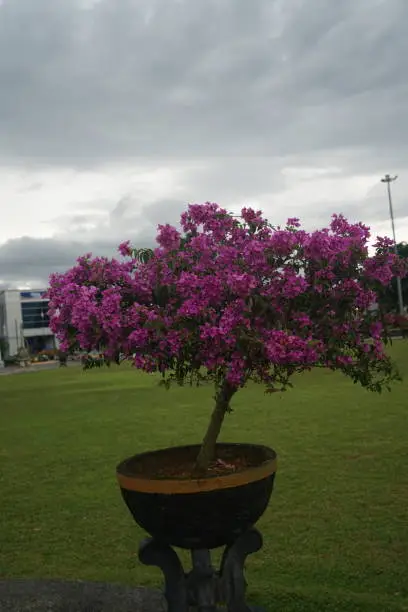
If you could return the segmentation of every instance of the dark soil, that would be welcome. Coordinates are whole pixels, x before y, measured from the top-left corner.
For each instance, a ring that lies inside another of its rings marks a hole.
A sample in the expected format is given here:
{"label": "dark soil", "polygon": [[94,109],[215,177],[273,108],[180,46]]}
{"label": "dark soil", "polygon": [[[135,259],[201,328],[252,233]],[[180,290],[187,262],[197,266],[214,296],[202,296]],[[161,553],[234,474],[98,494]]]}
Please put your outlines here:
{"label": "dark soil", "polygon": [[[199,447],[186,447],[184,448],[175,448],[139,456],[129,462],[128,467],[132,475],[149,479],[192,479]],[[220,445],[217,449],[216,459],[211,463],[204,477],[213,477],[222,476],[243,471],[249,468],[258,466],[265,461],[265,455],[260,456],[259,449],[249,446]]]}
{"label": "dark soil", "polygon": [[[191,477],[195,466],[195,462],[189,462],[185,461],[172,464],[168,464],[160,467],[154,475],[154,478],[159,479],[186,479]],[[218,458],[210,464],[207,471],[206,476],[220,476],[238,472],[243,470],[249,466],[244,458],[236,458],[227,462],[220,458]]]}

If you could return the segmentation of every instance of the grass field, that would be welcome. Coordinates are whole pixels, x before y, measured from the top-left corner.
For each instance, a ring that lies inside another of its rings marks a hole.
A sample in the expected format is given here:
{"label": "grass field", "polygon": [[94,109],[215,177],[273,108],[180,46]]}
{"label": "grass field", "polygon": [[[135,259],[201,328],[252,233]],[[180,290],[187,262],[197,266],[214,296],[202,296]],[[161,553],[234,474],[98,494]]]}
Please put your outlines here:
{"label": "grass field", "polygon": [[[297,378],[295,389],[282,396],[265,396],[261,388],[252,386],[236,395],[233,414],[227,418],[221,439],[228,441],[251,441],[272,445],[279,453],[279,471],[271,504],[259,525],[265,537],[265,549],[248,560],[249,593],[251,600],[271,611],[386,612],[408,610],[408,343],[400,341],[391,349],[406,379],[391,392],[378,397],[358,388],[341,376],[319,370]],[[176,388],[169,391],[157,387],[155,378],[124,369],[84,372],[79,368],[0,377],[0,577],[44,577],[106,581],[157,586],[161,580],[160,571],[138,564],[137,547],[142,535],[121,500],[115,478],[115,466],[122,458],[139,451],[201,440],[212,405],[212,388]]]}

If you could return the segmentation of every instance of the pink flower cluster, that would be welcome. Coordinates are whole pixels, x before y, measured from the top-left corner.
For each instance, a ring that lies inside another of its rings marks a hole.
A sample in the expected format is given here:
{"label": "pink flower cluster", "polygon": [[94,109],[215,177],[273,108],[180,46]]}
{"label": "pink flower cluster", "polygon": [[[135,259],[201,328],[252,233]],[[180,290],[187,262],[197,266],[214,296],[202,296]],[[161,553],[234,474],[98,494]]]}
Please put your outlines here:
{"label": "pink flower cluster", "polygon": [[75,267],[64,273],[51,276],[49,293],[51,327],[65,348],[102,349],[110,359],[121,353],[133,359],[135,366],[149,372],[159,372],[182,383],[189,377],[198,379],[204,375],[219,382],[226,379],[234,387],[242,386],[250,379],[265,383],[269,391],[285,387],[294,373],[320,365],[342,370],[354,380],[373,390],[379,390],[396,375],[384,349],[385,330],[379,318],[369,310],[380,288],[389,284],[393,276],[408,273],[403,263],[392,252],[386,239],[378,239],[374,256],[368,254],[369,229],[361,223],[351,225],[342,215],[333,215],[330,227],[309,233],[301,229],[298,219],[290,218],[285,228],[273,228],[259,211],[244,208],[239,219],[213,203],[191,204],[181,217],[180,230],[169,225],[159,225],[157,239],[158,245],[148,260],[140,261],[128,241],[119,246],[123,260],[82,256]]}

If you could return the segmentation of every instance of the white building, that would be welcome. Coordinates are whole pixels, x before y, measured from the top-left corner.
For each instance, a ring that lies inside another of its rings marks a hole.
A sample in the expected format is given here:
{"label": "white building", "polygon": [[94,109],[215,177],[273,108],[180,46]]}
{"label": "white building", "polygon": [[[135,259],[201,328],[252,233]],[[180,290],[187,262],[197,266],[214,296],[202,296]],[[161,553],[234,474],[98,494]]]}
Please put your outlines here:
{"label": "white building", "polygon": [[56,340],[48,325],[48,301],[45,297],[45,290],[27,291],[9,289],[0,292],[0,361],[2,352],[4,357],[13,356],[23,347],[27,348],[32,355],[43,350],[56,349]]}

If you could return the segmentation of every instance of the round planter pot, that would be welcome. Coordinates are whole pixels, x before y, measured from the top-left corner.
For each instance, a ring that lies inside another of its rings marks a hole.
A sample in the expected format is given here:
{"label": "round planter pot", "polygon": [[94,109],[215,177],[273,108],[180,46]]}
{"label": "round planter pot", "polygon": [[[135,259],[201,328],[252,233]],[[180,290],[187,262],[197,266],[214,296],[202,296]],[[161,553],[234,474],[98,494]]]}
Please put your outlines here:
{"label": "round planter pot", "polygon": [[217,456],[227,463],[237,461],[249,466],[225,475],[214,475],[199,479],[163,476],[170,466],[178,466],[193,465],[199,451],[200,445],[170,448],[136,455],[120,463],[117,468],[117,476],[123,497],[136,523],[156,539],[170,545],[188,549],[211,549],[230,544],[257,522],[264,512],[269,502],[273,487],[276,469],[276,453],[268,447],[248,444],[217,444]]}

